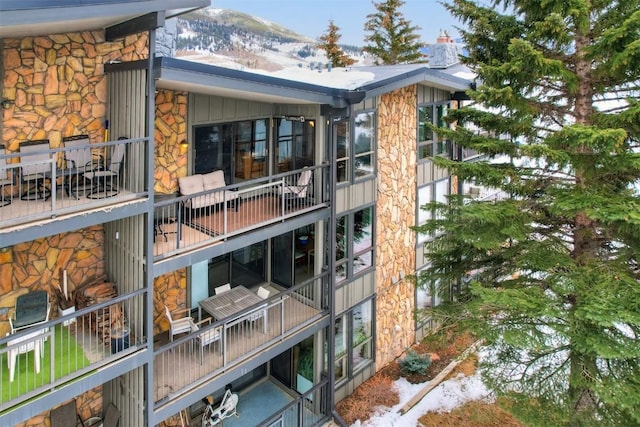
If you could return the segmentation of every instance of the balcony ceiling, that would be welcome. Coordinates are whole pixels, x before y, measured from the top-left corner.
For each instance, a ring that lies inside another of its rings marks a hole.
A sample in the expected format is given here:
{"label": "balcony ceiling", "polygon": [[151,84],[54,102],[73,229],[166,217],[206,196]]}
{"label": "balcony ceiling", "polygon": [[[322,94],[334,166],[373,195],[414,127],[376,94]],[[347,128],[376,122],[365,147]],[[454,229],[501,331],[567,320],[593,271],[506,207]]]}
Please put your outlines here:
{"label": "balcony ceiling", "polygon": [[121,23],[152,12],[166,11],[166,19],[194,9],[209,6],[210,0],[78,0],[58,0],[54,2],[47,0],[0,0],[0,38],[18,38],[28,36],[33,36],[92,30],[102,30],[110,26]]}

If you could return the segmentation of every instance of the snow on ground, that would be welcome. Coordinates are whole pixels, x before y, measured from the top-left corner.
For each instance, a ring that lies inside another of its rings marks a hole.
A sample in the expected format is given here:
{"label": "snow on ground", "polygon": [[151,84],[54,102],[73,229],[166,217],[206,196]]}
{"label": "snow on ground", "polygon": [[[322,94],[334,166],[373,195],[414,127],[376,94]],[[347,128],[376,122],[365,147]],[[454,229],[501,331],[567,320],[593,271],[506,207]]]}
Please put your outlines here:
{"label": "snow on ground", "polygon": [[401,378],[395,382],[401,402],[391,408],[382,408],[368,420],[362,423],[356,422],[351,427],[414,427],[418,424],[418,420],[421,416],[430,411],[449,411],[469,401],[479,400],[492,401],[492,395],[482,381],[480,374],[477,370],[473,376],[465,377],[461,374],[438,385],[415,406],[402,416],[398,411],[425,387],[427,383],[412,384]]}

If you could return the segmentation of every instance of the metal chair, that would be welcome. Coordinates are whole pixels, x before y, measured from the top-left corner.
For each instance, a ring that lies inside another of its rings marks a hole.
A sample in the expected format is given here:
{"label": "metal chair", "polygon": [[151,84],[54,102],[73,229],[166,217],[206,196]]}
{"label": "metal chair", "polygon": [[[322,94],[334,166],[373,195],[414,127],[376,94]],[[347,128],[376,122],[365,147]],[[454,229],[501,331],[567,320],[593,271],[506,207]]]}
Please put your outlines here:
{"label": "metal chair", "polygon": [[94,154],[89,146],[90,142],[88,135],[76,135],[78,136],[67,137],[63,138],[63,143],[65,148],[73,148],[64,152],[63,165],[63,177],[66,188],[69,195],[73,192],[77,199],[78,195],[79,185],[84,173],[89,171],[98,170],[103,167],[103,160],[101,156]]}
{"label": "metal chair", "polygon": [[76,426],[78,420],[82,421],[77,411],[75,398],[73,400],[50,411],[50,415],[51,427],[65,427]]}
{"label": "metal chair", "polygon": [[[111,147],[111,156],[107,162],[108,166],[106,169],[98,169],[83,173],[83,178],[91,182],[91,188],[87,195],[88,198],[96,199],[112,197],[118,194],[121,180],[121,175],[122,165],[125,160],[125,151],[126,145],[121,143]],[[128,138],[122,137],[119,140],[127,139]]]}
{"label": "metal chair", "polygon": [[56,166],[53,164],[50,151],[49,140],[40,140],[28,141],[20,144],[20,153],[24,154],[35,153],[21,157],[20,161],[22,165],[20,168],[20,182],[27,188],[22,190],[21,200],[45,200],[49,198],[52,192],[51,185],[51,176],[52,168]]}
{"label": "metal chair", "polygon": [[289,208],[294,207],[303,207],[306,205],[311,192],[312,170],[307,167],[305,167],[299,175],[295,185],[285,185],[277,190],[285,200]]}
{"label": "metal chair", "polygon": [[5,193],[5,186],[9,186],[13,191],[13,174],[6,167],[7,165],[5,155],[6,154],[4,145],[0,144],[0,207],[7,206],[12,202],[13,195],[12,191],[8,196]]}
{"label": "metal chair", "polygon": [[[184,333],[189,333],[197,331],[198,329],[197,325],[194,322],[193,318],[190,316],[174,319],[171,312],[165,304],[165,314],[170,324],[170,331],[169,329],[170,340],[173,341],[174,335],[178,335]],[[181,312],[191,312],[191,309],[182,309],[178,310],[175,310],[174,313]]]}

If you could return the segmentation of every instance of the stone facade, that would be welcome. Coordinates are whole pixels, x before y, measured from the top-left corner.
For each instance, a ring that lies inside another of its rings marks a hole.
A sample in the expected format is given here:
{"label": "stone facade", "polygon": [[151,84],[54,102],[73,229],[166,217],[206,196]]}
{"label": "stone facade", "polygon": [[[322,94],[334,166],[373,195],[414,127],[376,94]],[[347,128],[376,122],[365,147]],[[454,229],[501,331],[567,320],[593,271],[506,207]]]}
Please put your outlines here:
{"label": "stone facade", "polygon": [[158,277],[154,281],[154,335],[164,332],[169,331],[169,323],[166,318],[164,304],[172,311],[178,309],[186,308],[187,284],[186,269],[180,269],[168,274]]}
{"label": "stone facade", "polygon": [[0,315],[0,333],[3,337],[11,329],[7,318],[12,312],[17,297],[30,291],[45,289],[48,292],[51,300],[52,311],[51,317],[57,316],[57,303],[55,299],[54,286],[61,285],[61,270],[67,270],[68,280],[68,286],[71,291],[86,282],[105,274],[104,261],[104,235],[102,226],[95,226],[82,229],[75,232],[60,234],[19,244],[12,247],[2,248],[0,252],[0,309],[6,309],[6,314]]}
{"label": "stone facade", "polygon": [[415,341],[414,324],[414,284],[403,277],[415,273],[415,256],[416,234],[410,227],[415,226],[416,204],[416,180],[417,90],[414,85],[381,96],[378,106],[378,179],[376,241],[376,272],[377,292],[376,327],[376,371],[392,361]]}
{"label": "stone facade", "polygon": [[[76,402],[76,407],[77,413],[81,418],[85,422],[93,417],[97,417],[102,418],[102,386],[99,386],[75,398]],[[49,410],[14,426],[16,427],[51,427],[50,412]]]}
{"label": "stone facade", "polygon": [[[187,130],[187,111],[188,93],[165,90],[158,90],[156,94],[155,129],[154,178],[154,191],[162,193],[173,193],[178,191],[178,178],[187,175],[187,148],[180,145],[184,141],[188,141]],[[169,330],[169,325],[165,316],[164,303],[172,310],[186,307],[186,269],[182,269],[172,273],[156,278],[154,282],[154,335]]]}
{"label": "stone facade", "polygon": [[187,93],[164,90],[158,90],[156,94],[155,129],[154,181],[154,192],[173,193],[178,191],[178,178],[187,175],[187,148],[181,146],[182,141],[188,141],[187,132],[187,105],[188,97]]}
{"label": "stone facade", "polygon": [[86,32],[3,40],[3,63],[5,71],[1,98],[14,101],[10,108],[2,110],[3,118],[2,140],[9,152],[18,150],[20,142],[30,140],[49,139],[51,147],[59,147],[63,137],[87,134],[92,142],[103,142],[107,105],[107,78],[104,72],[104,64],[111,61],[132,61],[146,58],[148,54],[148,35],[145,33],[106,43],[103,32]]}

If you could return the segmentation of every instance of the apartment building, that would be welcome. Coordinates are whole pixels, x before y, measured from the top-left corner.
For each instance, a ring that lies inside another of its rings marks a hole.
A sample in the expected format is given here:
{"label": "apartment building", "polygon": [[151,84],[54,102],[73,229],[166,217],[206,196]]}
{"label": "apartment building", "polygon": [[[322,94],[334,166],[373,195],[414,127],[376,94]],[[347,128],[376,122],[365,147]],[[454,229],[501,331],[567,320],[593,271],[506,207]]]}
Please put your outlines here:
{"label": "apartment building", "polygon": [[439,70],[419,64],[317,72],[301,69],[299,78],[286,79],[171,58],[170,18],[191,9],[208,6],[208,1],[67,0],[52,8],[44,2],[4,1],[0,5],[2,144],[0,151],[0,348],[0,422],[4,425],[56,425],[69,407],[83,420],[119,416],[121,425],[177,425],[202,413],[207,396],[216,406],[228,388],[238,396],[237,415],[224,420],[225,425],[318,425],[331,418],[334,404],[410,346],[429,324],[414,317],[414,307],[434,300],[405,278],[426,264],[420,241],[410,227],[426,219],[417,206],[463,188],[428,159],[434,155],[461,156],[447,141],[439,141],[424,123],[440,123],[447,109],[455,106],[471,83],[452,65]]}

